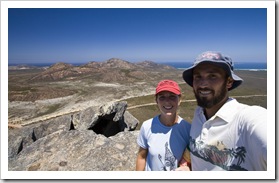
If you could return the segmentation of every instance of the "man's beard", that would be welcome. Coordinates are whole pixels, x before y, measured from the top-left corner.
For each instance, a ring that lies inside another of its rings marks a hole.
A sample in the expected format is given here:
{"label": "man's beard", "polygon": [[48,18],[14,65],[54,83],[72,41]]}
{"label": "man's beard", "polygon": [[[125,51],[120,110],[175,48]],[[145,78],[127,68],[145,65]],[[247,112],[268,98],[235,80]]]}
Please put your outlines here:
{"label": "man's beard", "polygon": [[[198,95],[198,91],[194,91],[198,106],[205,108],[210,108],[222,101],[226,96],[227,94],[226,82],[224,82],[224,83],[219,91],[217,91],[217,96],[214,90],[210,90],[212,93],[213,94],[213,98],[209,99],[206,98],[208,97],[201,97]],[[209,90],[208,88],[207,90]]]}

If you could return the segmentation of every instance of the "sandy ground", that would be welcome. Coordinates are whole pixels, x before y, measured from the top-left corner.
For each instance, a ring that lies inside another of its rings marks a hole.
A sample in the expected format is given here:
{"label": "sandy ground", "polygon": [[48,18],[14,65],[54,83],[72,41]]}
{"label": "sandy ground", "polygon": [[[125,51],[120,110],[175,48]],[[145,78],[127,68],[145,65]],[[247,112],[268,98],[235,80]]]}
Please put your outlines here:
{"label": "sandy ground", "polygon": [[[92,95],[86,95],[88,94],[82,96],[78,94],[72,95],[70,96],[51,99],[42,100],[38,100],[33,102],[28,102],[18,101],[8,102],[9,118],[8,122],[11,127],[23,126],[32,123],[34,123],[67,114],[78,112],[85,109],[89,107],[96,107],[97,110],[101,105],[111,102],[122,100],[124,100],[128,98],[146,95],[154,93],[154,87],[151,86],[143,82],[139,83],[127,84],[127,86],[116,83],[96,83],[92,86],[99,92],[92,92]],[[54,106],[59,106],[56,110],[50,113],[47,111]]]}

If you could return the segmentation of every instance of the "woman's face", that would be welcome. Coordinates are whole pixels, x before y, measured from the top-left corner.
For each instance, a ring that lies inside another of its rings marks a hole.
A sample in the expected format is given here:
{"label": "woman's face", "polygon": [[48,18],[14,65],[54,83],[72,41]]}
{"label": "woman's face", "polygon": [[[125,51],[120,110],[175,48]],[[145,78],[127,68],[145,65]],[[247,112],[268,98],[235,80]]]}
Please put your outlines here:
{"label": "woman's face", "polygon": [[159,93],[158,93],[156,97],[156,101],[161,112],[161,114],[166,115],[176,115],[178,108],[179,104],[180,106],[181,99],[180,101],[180,96],[168,91],[163,91]]}

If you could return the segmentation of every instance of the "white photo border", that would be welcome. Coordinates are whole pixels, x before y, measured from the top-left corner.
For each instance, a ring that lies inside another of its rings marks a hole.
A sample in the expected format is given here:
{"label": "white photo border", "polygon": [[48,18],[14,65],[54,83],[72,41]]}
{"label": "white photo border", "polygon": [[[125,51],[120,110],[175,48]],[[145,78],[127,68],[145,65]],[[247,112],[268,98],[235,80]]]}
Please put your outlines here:
{"label": "white photo border", "polygon": [[[274,98],[275,94],[275,1],[270,1],[264,0],[262,1],[1,1],[1,179],[131,179],[165,179],[163,180],[172,179],[239,179],[275,179],[275,146],[275,102]],[[84,171],[66,172],[44,171],[37,172],[31,171],[8,171],[8,130],[7,126],[8,120],[8,60],[8,8],[267,8],[267,71],[267,88],[268,128],[268,156],[267,171],[259,172],[202,172],[204,173],[196,172],[142,172],[130,171],[132,172],[122,171],[92,171],[88,172]]]}

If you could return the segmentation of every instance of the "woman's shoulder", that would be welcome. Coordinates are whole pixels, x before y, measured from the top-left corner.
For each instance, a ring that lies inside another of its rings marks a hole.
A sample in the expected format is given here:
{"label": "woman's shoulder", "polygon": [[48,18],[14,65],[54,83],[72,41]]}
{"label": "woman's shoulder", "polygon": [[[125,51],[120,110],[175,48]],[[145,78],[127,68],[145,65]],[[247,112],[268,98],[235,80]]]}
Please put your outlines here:
{"label": "woman's shoulder", "polygon": [[145,121],[144,121],[142,125],[151,125],[152,122],[158,120],[159,120],[158,115],[156,116]]}

